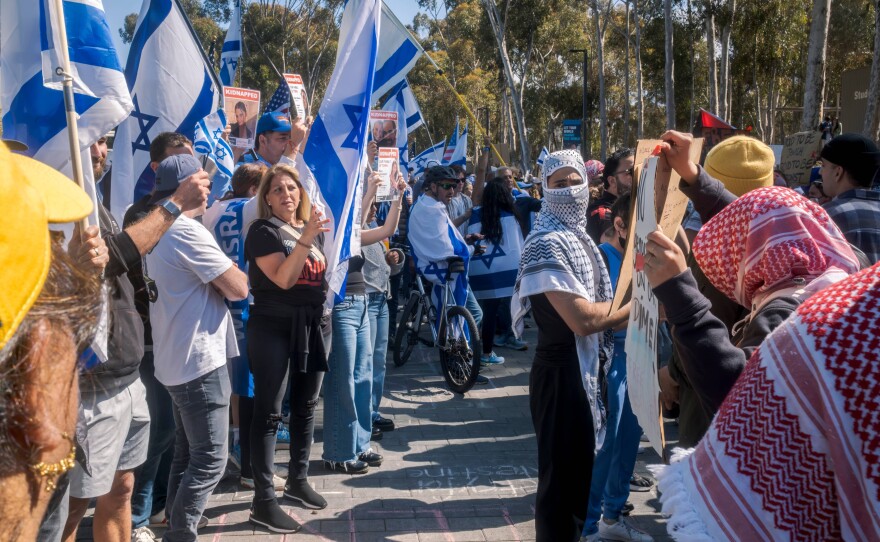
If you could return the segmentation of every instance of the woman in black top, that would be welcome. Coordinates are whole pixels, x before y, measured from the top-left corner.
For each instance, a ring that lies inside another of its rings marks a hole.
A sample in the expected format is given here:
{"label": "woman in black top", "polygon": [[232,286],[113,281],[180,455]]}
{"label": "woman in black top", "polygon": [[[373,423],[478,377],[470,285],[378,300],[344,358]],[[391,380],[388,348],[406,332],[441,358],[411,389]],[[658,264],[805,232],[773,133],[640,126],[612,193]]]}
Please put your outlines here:
{"label": "woman in black top", "polygon": [[325,333],[329,333],[329,326],[322,326],[323,305],[326,293],[325,276],[326,260],[322,252],[323,238],[327,223],[319,211],[314,211],[294,169],[281,163],[270,168],[262,178],[257,196],[260,218],[251,224],[244,244],[253,301],[247,326],[248,354],[254,379],[254,415],[251,430],[251,459],[256,490],[249,521],[275,532],[296,532],[301,526],[283,511],[277,503],[273,482],[273,469],[276,433],[282,419],[281,404],[289,385],[291,406],[290,429],[291,439],[289,473],[283,495],[312,508],[324,508],[328,503],[308,484],[308,462],[314,427],[314,414],[323,375],[327,368]]}

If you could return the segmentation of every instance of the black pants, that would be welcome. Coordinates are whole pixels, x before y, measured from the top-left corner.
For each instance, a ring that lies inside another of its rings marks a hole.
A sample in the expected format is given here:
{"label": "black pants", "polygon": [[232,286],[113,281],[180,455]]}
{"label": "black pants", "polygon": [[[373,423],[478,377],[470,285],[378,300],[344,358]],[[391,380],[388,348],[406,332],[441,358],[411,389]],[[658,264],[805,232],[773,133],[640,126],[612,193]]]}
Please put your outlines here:
{"label": "black pants", "polygon": [[251,465],[251,430],[254,412],[254,399],[251,397],[239,396],[238,408],[239,422],[239,436],[241,467],[241,476],[244,478],[253,478],[253,473]]}
{"label": "black pants", "polygon": [[251,427],[251,462],[255,487],[255,501],[275,501],[273,474],[276,434],[282,419],[281,407],[288,385],[290,389],[291,412],[289,428],[291,437],[289,469],[289,479],[304,479],[308,477],[308,463],[314,430],[315,412],[324,372],[299,372],[290,370],[291,334],[291,319],[251,315],[247,325],[247,338],[249,363],[254,379],[254,412]]}
{"label": "black pants", "polygon": [[587,512],[595,449],[592,417],[576,358],[572,364],[554,364],[535,359],[530,375],[530,408],[538,444],[538,482],[536,498],[536,542],[570,542],[579,540]]}
{"label": "black pants", "polygon": [[[478,300],[483,312],[483,316],[481,324],[481,337],[483,354],[489,355],[493,349],[496,330],[496,326],[498,319],[496,316],[504,298],[498,298],[496,299],[482,299]],[[509,303],[506,305],[509,307]]]}

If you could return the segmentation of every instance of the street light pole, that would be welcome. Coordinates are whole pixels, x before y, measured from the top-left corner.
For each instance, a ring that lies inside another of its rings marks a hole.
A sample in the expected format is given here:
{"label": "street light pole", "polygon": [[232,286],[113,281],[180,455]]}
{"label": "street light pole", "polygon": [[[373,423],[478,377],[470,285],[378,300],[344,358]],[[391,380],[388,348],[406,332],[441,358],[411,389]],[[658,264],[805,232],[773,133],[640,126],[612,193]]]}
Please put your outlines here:
{"label": "street light pole", "polygon": [[589,53],[587,49],[569,49],[570,53],[583,53],[583,81],[582,104],[582,123],[581,127],[582,147],[582,153],[586,159],[591,158],[591,128],[589,120],[588,103],[589,59]]}

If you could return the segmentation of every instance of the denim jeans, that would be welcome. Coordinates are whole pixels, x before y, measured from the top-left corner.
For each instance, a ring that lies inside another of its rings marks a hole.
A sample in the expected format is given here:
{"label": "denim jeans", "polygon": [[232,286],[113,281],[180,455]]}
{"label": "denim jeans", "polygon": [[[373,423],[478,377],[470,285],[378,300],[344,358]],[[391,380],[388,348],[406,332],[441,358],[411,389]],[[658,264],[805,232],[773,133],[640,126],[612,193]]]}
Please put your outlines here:
{"label": "denim jeans", "polygon": [[324,446],[323,459],[331,461],[342,462],[356,460],[357,456],[369,449],[372,420],[371,410],[373,366],[370,325],[366,297],[361,295],[348,295],[333,310],[332,320],[333,326],[332,347],[328,362],[330,369],[327,374],[324,392]]}
{"label": "denim jeans", "polygon": [[176,426],[174,453],[169,480],[166,510],[169,526],[163,538],[164,542],[197,541],[197,525],[206,507],[208,499],[223,475],[228,455],[229,409],[231,386],[226,364],[213,371],[184,384],[167,387],[173,406],[173,413]]}
{"label": "denim jeans", "polygon": [[68,517],[69,507],[69,496],[70,484],[69,475],[66,473],[60,476],[56,482],[56,488],[48,504],[39,528],[37,536],[37,540],[41,542],[61,542],[64,528]]}
{"label": "denim jeans", "polygon": [[389,305],[385,294],[380,292],[367,294],[370,331],[370,341],[373,350],[372,363],[373,374],[372,379],[371,406],[372,411],[371,418],[373,422],[380,417],[379,408],[383,393],[387,359],[389,316]]}
{"label": "denim jeans", "polygon": [[467,299],[464,307],[469,311],[474,318],[477,328],[480,329],[483,317],[483,313],[477,300],[470,287],[468,285],[467,294]]}
{"label": "denim jeans", "polygon": [[588,509],[583,534],[587,536],[598,532],[597,524],[601,515],[612,520],[618,519],[630,492],[629,482],[634,469],[642,431],[631,408],[627,390],[626,357],[624,350],[624,341],[615,337],[614,352],[610,369],[607,376],[607,396],[606,405],[607,423],[604,444],[597,452],[593,467]]}
{"label": "denim jeans", "polygon": [[146,397],[151,419],[150,433],[147,460],[135,470],[135,481],[131,501],[133,530],[148,525],[150,516],[165,508],[169,473],[174,451],[175,425],[170,396],[164,386],[155,379],[153,352],[148,350],[143,356],[140,368],[141,379],[146,389]]}

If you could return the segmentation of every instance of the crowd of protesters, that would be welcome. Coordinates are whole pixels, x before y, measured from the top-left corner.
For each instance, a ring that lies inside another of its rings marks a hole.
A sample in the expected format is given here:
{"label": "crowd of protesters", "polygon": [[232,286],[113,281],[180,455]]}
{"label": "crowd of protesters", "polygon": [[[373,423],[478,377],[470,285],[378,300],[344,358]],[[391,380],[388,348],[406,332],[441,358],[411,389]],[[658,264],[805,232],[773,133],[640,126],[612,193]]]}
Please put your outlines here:
{"label": "crowd of protesters", "polygon": [[[149,151],[156,180],[154,192],[132,205],[120,224],[99,204],[99,226],[73,229],[67,248],[47,224],[78,221],[93,205],[69,180],[0,145],[9,237],[2,245],[0,393],[1,538],[73,541],[92,501],[94,539],[151,542],[159,525],[166,541],[196,541],[210,496],[231,464],[245,489],[254,489],[249,522],[275,533],[294,533],[302,526],[279,505],[285,499],[309,509],[325,509],[327,501],[308,480],[317,409],[323,397],[323,469],[357,475],[381,467],[384,457],[370,445],[396,426],[381,414],[386,359],[400,304],[416,280],[443,281],[425,271],[454,256],[464,259],[467,271],[455,300],[469,309],[481,330],[483,385],[505,359],[495,349],[535,350],[529,380],[530,408],[539,447],[535,526],[539,542],[653,539],[628,519],[630,491],[650,491],[655,481],[634,473],[642,430],[629,402],[624,348],[630,305],[610,311],[634,218],[631,214],[638,169],[632,149],[618,149],[602,164],[567,149],[547,156],[539,178],[526,184],[511,167],[490,168],[488,147],[479,155],[470,177],[462,166],[430,165],[418,179],[391,179],[391,201],[375,202],[382,178],[366,167],[359,211],[361,248],[348,262],[344,295],[327,310],[328,274],[323,235],[329,230],[319,195],[296,168],[308,122],[269,112],[257,122],[254,148],[241,157],[226,197],[209,205],[210,180],[187,137],[169,132],[154,138]],[[666,415],[678,418],[681,450],[657,475],[672,535],[684,539],[880,539],[878,452],[880,233],[879,149],[863,136],[836,133],[822,146],[819,178],[806,192],[775,185],[773,150],[754,138],[739,135],[720,142],[699,165],[690,160],[691,135],[670,131],[661,136],[660,157],[676,172],[691,203],[675,240],[655,231],[646,245],[644,272],[663,310],[658,377]],[[89,363],[91,340],[103,319],[109,328],[106,363]],[[94,178],[104,175],[107,146],[103,139],[91,148]],[[535,346],[523,341],[526,317],[538,328]],[[275,468],[276,450],[290,449],[287,468]],[[102,280],[109,314],[101,318]]]}

